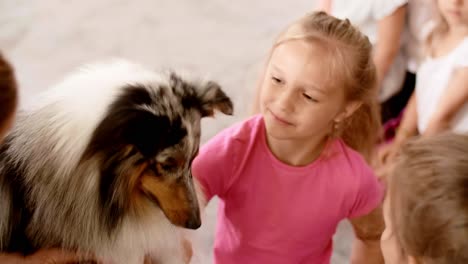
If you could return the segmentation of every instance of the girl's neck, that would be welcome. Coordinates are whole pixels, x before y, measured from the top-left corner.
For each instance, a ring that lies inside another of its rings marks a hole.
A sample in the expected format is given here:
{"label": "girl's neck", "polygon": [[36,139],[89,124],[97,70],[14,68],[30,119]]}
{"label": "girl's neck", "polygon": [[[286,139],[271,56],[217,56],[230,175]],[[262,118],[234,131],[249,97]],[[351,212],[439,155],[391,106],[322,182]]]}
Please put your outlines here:
{"label": "girl's neck", "polygon": [[433,57],[441,57],[445,56],[451,52],[468,36],[468,27],[458,26],[460,27],[449,27],[448,31],[443,34],[436,40],[436,44],[431,52]]}
{"label": "girl's neck", "polygon": [[306,140],[302,139],[285,139],[287,140],[273,138],[266,132],[266,138],[267,144],[270,150],[277,159],[289,165],[294,166],[305,166],[311,163],[317,159],[321,154],[328,140],[327,136],[315,139],[310,139]]}
{"label": "girl's neck", "polygon": [[449,29],[447,33],[447,38],[449,38],[455,40],[459,40],[463,39],[468,36],[468,26],[460,25],[458,26],[453,26],[449,27]]}

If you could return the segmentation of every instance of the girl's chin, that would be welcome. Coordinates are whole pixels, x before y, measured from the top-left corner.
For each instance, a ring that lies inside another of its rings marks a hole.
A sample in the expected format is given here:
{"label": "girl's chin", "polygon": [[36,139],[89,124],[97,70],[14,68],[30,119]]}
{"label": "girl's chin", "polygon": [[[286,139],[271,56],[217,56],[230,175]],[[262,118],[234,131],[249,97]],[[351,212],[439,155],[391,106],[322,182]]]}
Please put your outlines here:
{"label": "girl's chin", "polygon": [[270,120],[265,120],[265,122],[266,134],[270,137],[274,138],[275,139],[292,139],[294,134],[294,133],[291,129],[278,124],[274,121]]}

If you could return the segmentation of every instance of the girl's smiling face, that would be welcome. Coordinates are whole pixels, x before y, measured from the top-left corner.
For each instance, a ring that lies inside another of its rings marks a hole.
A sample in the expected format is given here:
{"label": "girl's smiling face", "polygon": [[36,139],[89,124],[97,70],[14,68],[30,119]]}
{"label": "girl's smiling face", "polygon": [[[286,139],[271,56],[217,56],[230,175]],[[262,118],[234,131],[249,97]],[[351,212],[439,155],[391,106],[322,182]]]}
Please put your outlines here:
{"label": "girl's smiling face", "polygon": [[344,117],[344,110],[346,106],[344,89],[339,84],[339,80],[331,80],[331,52],[317,41],[291,40],[278,45],[273,51],[265,73],[261,89],[261,109],[265,122],[268,135],[278,139],[306,139],[312,137],[324,137],[331,132],[334,121],[342,121]]}
{"label": "girl's smiling face", "polygon": [[278,139],[291,139],[324,138],[332,132],[334,122],[341,122],[356,109],[345,100],[345,91],[339,80],[331,78],[332,66],[331,52],[322,44],[317,41],[291,40],[278,45],[273,51],[265,73],[261,89],[262,93],[260,99],[261,110],[264,117],[268,135]]}

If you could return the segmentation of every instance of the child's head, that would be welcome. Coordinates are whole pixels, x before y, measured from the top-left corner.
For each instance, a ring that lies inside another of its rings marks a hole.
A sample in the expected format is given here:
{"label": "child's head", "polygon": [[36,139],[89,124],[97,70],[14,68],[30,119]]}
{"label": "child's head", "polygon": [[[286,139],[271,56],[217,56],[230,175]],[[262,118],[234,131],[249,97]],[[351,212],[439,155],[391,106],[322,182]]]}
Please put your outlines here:
{"label": "child's head", "polygon": [[13,121],[17,102],[17,93],[16,82],[14,77],[14,73],[12,68],[5,58],[4,58],[0,52],[0,142],[2,141],[4,136],[11,125]]}
{"label": "child's head", "polygon": [[[443,264],[468,263],[468,135],[443,134],[430,138],[423,138],[409,143],[402,148],[400,155],[389,180],[388,193],[384,206],[384,214],[388,230],[404,258],[408,258],[408,263],[429,264]],[[398,263],[391,259],[386,259],[386,263]],[[384,254],[388,258],[389,254],[383,245]]]}
{"label": "child's head", "polygon": [[442,19],[451,27],[464,26],[466,27],[468,24],[468,0],[437,0],[437,8]]}
{"label": "child's head", "polygon": [[349,20],[341,20],[328,15],[322,12],[316,12],[307,15],[287,28],[280,36],[272,48],[261,84],[260,108],[265,120],[268,132],[272,137],[283,138],[307,139],[312,137],[325,139],[332,134],[341,136],[348,145],[366,154],[372,149],[375,144],[380,122],[377,108],[376,93],[376,71],[371,57],[372,47],[367,37],[350,24]]}
{"label": "child's head", "polygon": [[455,31],[460,28],[465,28],[464,32],[468,26],[468,0],[433,0],[434,5],[437,7],[434,9],[438,11],[435,14],[435,26],[432,30],[427,39],[428,48],[430,53],[432,52],[432,46],[435,39],[451,30],[455,29]]}

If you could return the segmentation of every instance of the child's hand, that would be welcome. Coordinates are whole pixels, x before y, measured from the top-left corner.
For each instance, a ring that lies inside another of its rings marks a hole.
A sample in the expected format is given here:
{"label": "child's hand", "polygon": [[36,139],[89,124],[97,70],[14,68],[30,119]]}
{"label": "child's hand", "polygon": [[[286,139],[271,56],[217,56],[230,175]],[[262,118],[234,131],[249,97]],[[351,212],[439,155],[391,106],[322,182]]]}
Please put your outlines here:
{"label": "child's hand", "polygon": [[193,250],[192,245],[190,241],[186,239],[184,239],[183,238],[182,243],[184,253],[184,257],[185,263],[189,264],[191,260],[193,255]]}
{"label": "child's hand", "polygon": [[378,151],[378,166],[385,166],[394,161],[401,146],[403,142],[396,140],[392,142],[381,147]]}

